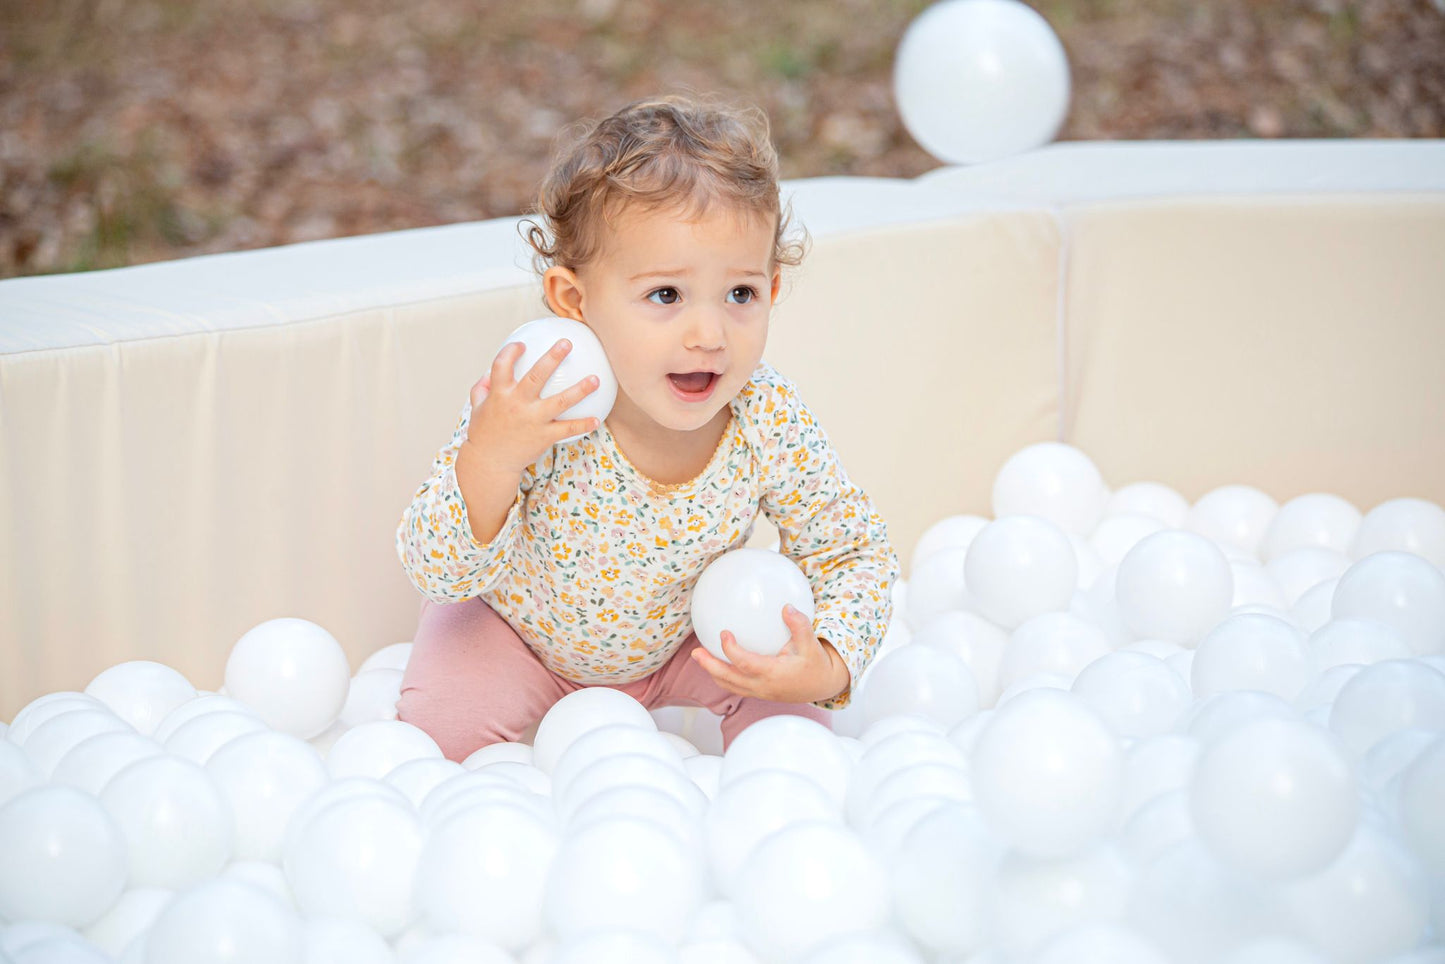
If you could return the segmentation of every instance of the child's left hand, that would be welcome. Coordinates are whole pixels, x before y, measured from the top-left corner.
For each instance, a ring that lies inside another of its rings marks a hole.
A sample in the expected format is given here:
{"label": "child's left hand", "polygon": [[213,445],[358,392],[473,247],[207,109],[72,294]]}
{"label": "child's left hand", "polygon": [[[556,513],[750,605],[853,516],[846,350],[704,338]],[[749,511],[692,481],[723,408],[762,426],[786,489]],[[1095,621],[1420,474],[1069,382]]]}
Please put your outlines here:
{"label": "child's left hand", "polygon": [[783,619],[791,634],[790,639],[776,655],[766,656],[743,649],[729,631],[721,632],[721,646],[732,665],[725,663],[700,646],[690,655],[723,688],[742,696],[780,702],[809,703],[831,698],[843,692],[850,684],[850,675],[846,665],[832,645],[819,639],[813,634],[811,618],[789,605],[783,608]]}

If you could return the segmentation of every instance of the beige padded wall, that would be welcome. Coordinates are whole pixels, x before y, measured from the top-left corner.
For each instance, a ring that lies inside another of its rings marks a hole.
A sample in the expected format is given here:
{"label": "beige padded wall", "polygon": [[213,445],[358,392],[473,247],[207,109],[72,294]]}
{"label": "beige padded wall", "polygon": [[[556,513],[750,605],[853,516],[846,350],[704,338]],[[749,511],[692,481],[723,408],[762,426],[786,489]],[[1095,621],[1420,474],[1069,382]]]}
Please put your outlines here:
{"label": "beige padded wall", "polygon": [[925,224],[892,226],[819,241],[775,313],[766,357],[797,384],[833,440],[853,478],[867,490],[886,519],[905,566],[921,531],[945,515],[967,512],[990,515],[992,479],[1005,459],[1024,444],[1056,438],[1058,393],[1056,338],[1058,228],[1047,211],[986,212]]}
{"label": "beige padded wall", "polygon": [[452,430],[460,407],[507,332],[540,312],[535,288],[527,286],[360,312],[319,321],[135,341],[106,346],[13,354],[0,358],[0,548],[0,720],[46,691],[82,688],[101,670],[126,659],[150,658],[175,666],[202,689],[219,687],[230,644],[255,623],[287,614],[317,621],[339,638],[355,667],[369,652],[411,636],[419,597],[402,575],[391,540],[402,509]]}
{"label": "beige padded wall", "polygon": [[1373,196],[1318,198],[1218,198],[1090,205],[1069,210],[1067,439],[1090,454],[1113,486],[1149,478],[1172,484],[1193,500],[1218,484],[1254,484],[1281,500],[1312,491],[1334,491],[1366,510],[1384,499],[1408,494],[1445,502],[1445,201],[1439,196]]}

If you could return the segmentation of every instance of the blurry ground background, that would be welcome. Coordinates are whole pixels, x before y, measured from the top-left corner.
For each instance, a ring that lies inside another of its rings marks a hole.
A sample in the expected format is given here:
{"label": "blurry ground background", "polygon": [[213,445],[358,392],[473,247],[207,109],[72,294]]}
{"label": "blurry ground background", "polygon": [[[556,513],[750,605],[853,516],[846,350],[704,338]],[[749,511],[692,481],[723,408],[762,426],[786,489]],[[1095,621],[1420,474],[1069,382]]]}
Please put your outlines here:
{"label": "blurry ground background", "polygon": [[[938,166],[903,130],[891,98],[891,60],[904,30],[928,0],[58,0],[0,0],[0,276],[86,269],[515,214],[525,209],[561,128],[577,118],[601,116],[635,98],[682,86],[764,106],[770,115],[786,178],[835,174],[910,176]],[[1445,15],[1433,0],[1031,0],[1060,36],[1071,61],[1074,99],[1060,139],[1124,139],[1441,137],[1445,132]]]}

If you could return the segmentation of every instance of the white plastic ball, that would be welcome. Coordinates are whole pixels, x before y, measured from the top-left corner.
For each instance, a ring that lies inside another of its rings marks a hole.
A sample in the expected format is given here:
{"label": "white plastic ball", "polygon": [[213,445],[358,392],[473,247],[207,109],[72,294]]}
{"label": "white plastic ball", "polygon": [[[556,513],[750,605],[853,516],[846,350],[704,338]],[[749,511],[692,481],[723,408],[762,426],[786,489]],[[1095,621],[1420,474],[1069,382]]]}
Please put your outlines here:
{"label": "white plastic ball", "polygon": [[856,827],[861,827],[872,807],[874,795],[889,778],[903,770],[918,766],[940,764],[963,770],[967,765],[966,757],[957,745],[948,737],[928,731],[909,731],[895,734],[866,748],[857,762],[848,785],[845,806],[849,822]]}
{"label": "white plastic ball", "polygon": [[74,786],[97,796],[110,778],[126,766],[138,760],[164,754],[165,750],[155,740],[132,731],[123,730],[97,734],[78,743],[59,760],[51,776],[51,783]]}
{"label": "white plastic ball", "polygon": [[23,747],[30,733],[41,724],[58,715],[79,709],[98,710],[109,710],[100,701],[84,693],[73,691],[59,691],[39,696],[20,709],[15,715],[4,735],[5,739],[14,745]]}
{"label": "white plastic ball", "polygon": [[[45,782],[45,778],[25,754],[21,748],[0,737],[0,805],[22,792]],[[57,781],[73,784],[73,781]]]}
{"label": "white plastic ball", "polygon": [[466,772],[464,765],[448,759],[421,758],[398,765],[384,777],[384,782],[401,791],[418,810],[429,793],[444,782],[461,773]]}
{"label": "white plastic ball", "polygon": [[428,936],[407,947],[405,954],[400,957],[400,964],[515,964],[516,958],[496,944],[474,936],[452,933],[446,933]]}
{"label": "white plastic ball", "polygon": [[304,964],[397,964],[396,955],[386,941],[360,922],[332,917],[307,918],[303,922]]}
{"label": "white plastic ball", "polygon": [[526,809],[502,804],[456,814],[432,830],[422,849],[417,868],[415,902],[424,919],[440,932],[458,932],[480,937],[516,951],[534,942],[542,932],[542,896],[559,842],[553,829]]}
{"label": "white plastic ball", "polygon": [[1184,528],[1191,505],[1186,498],[1170,486],[1156,482],[1145,481],[1132,483],[1115,490],[1106,505],[1105,516],[1135,513],[1155,518],[1164,523],[1166,528]]}
{"label": "white plastic ball", "polygon": [[[624,930],[616,930],[593,933],[563,942],[548,954],[540,958],[529,955],[522,964],[533,964],[534,960],[543,961],[547,964],[676,964],[679,960],[679,954],[670,943],[647,933]],[[737,959],[726,955],[726,948],[719,952],[723,956],[711,957],[712,946],[708,945],[706,956],[682,958],[689,964],[736,964],[757,964],[750,958]]]}
{"label": "white plastic ball", "polygon": [[424,837],[422,827],[408,804],[381,796],[362,795],[336,801],[310,816],[287,841],[283,864],[299,908],[307,916],[328,915],[362,921],[386,938],[394,937],[407,927],[417,915],[412,905],[413,882]]}
{"label": "white plastic ball", "polygon": [[354,727],[364,723],[376,721],[393,721],[397,719],[396,705],[400,696],[400,690],[404,670],[392,668],[377,668],[359,672],[351,679],[347,697],[338,719],[345,726]]}
{"label": "white plastic ball", "polygon": [[254,708],[268,726],[307,740],[323,732],[337,717],[345,703],[351,674],[344,651],[333,635],[316,624],[303,619],[286,617],[263,622],[245,633],[232,647],[225,669],[225,687],[227,694]]}
{"label": "white plastic ball", "polygon": [[102,733],[117,732],[134,733],[134,729],[106,709],[76,709],[53,716],[32,730],[22,747],[31,762],[42,775],[49,777],[65,755],[82,742]]}
{"label": "white plastic ball", "polygon": [[[569,340],[572,347],[543,386],[539,395],[546,399],[568,389],[590,376],[597,376],[598,387],[558,417],[559,421],[593,417],[600,423],[606,419],[614,405],[618,388],[616,378],[600,341],[588,326],[575,320],[549,316],[525,323],[508,335],[504,344],[521,343],[526,349],[513,367],[514,378],[520,379],[562,338]],[[562,439],[563,444],[581,438],[581,434]]]}
{"label": "white plastic ball", "polygon": [[691,597],[691,620],[699,643],[713,655],[727,662],[721,643],[721,633],[728,630],[743,649],[766,655],[774,655],[786,645],[792,635],[781,615],[785,605],[791,605],[812,620],[814,613],[814,596],[809,580],[792,560],[776,552],[761,549],[743,548],[724,553],[707,566],[697,580]]}
{"label": "white plastic ball", "polygon": [[1077,586],[1077,563],[1073,547],[1064,531],[1048,520],[1032,516],[1016,515],[996,520],[980,531],[967,551],[965,562],[965,576],[972,603],[979,613],[1003,628],[1013,629],[1034,616],[1067,608]]}
{"label": "white plastic ball", "polygon": [[979,706],[992,707],[1000,691],[999,680],[1000,665],[1009,640],[1009,634],[980,615],[969,612],[950,612],[939,616],[914,634],[911,645],[935,647],[956,655],[968,666],[977,687]]}
{"label": "white plastic ball", "polygon": [[440,759],[444,756],[435,741],[424,731],[412,724],[397,720],[378,720],[352,727],[339,737],[326,757],[326,768],[332,780],[359,775],[380,780],[398,766],[416,759]]}
{"label": "white plastic ball", "polygon": [[552,793],[559,799],[566,795],[575,779],[595,763],[606,758],[624,755],[640,755],[652,757],[680,773],[684,772],[681,757],[660,732],[625,724],[614,724],[589,731],[576,739],[559,758],[551,773]]}
{"label": "white plastic ball", "polygon": [[182,889],[217,874],[233,856],[236,822],[229,803],[205,769],[189,760],[164,755],[137,760],[113,775],[98,799],[114,819],[125,842],[130,884]]}
{"label": "white plastic ball", "polygon": [[404,671],[408,664],[413,648],[413,642],[400,642],[383,647],[366,658],[357,671],[357,675],[376,669],[395,669]]}
{"label": "white plastic ball", "polygon": [[1445,803],[1445,735],[1440,735],[1429,748],[1425,748],[1401,774],[1398,804],[1401,825],[1411,850],[1434,875],[1445,875]]}
{"label": "white plastic ball", "polygon": [[874,664],[861,694],[865,719],[869,723],[900,713],[911,713],[931,719],[948,728],[976,713],[979,707],[978,687],[968,666],[957,656],[940,648],[911,644],[899,648]]}
{"label": "white plastic ball", "polygon": [[1229,952],[1248,941],[1279,932],[1279,911],[1271,899],[1274,890],[1221,863],[1200,840],[1186,838],[1143,867],[1137,881],[1126,922],[1161,949],[1172,964],[1213,964]]}
{"label": "white plastic ball", "polygon": [[1332,667],[1347,664],[1369,665],[1389,659],[1406,659],[1413,655],[1408,646],[1394,630],[1382,623],[1361,619],[1333,619],[1318,629],[1307,638],[1306,651],[1316,672],[1323,672]]}
{"label": "white plastic ball", "polygon": [[125,842],[114,820],[92,796],[69,786],[41,786],[23,791],[0,807],[0,919],[15,921],[43,921],[80,928],[91,924],[111,908],[127,885]]}
{"label": "white plastic ball", "polygon": [[656,731],[656,723],[645,707],[634,698],[617,690],[605,687],[584,687],[565,696],[551,707],[540,722],[533,741],[534,764],[545,772],[550,773],[571,743],[590,730],[614,724],[626,724]]}
{"label": "white plastic ball", "polygon": [[893,78],[894,95],[905,127],[928,152],[948,163],[977,163],[1012,155],[1041,146],[1054,138],[1067,112],[1070,86],[1068,65],[1063,46],[1043,16],[1014,0],[950,0],[925,9],[908,27],[896,53]]}
{"label": "white plastic ball", "polygon": [[469,770],[476,770],[493,763],[502,762],[515,762],[535,764],[535,754],[532,746],[528,743],[504,741],[481,747],[463,760],[460,765]]}
{"label": "white plastic ball", "polygon": [[735,898],[741,929],[747,943],[758,953],[784,960],[796,960],[834,939],[849,934],[865,934],[883,927],[890,915],[890,895],[885,868],[856,835],[837,823],[804,822],[790,825],[760,841],[740,870],[741,889]]}
{"label": "white plastic ball", "polygon": [[1043,613],[1028,620],[1015,629],[1001,660],[999,671],[999,685],[1006,689],[1033,675],[1044,673],[1057,673],[1072,679],[1087,665],[1111,652],[1108,638],[1095,626],[1072,612]]}
{"label": "white plastic ball", "polygon": [[1118,736],[1140,738],[1163,735],[1171,732],[1192,701],[1190,686],[1160,659],[1142,653],[1118,651],[1106,654],[1085,666],[1074,679],[1071,692],[1093,710]]}
{"label": "white plastic ball", "polygon": [[259,717],[253,708],[229,696],[218,694],[204,694],[196,697],[176,707],[164,717],[152,735],[159,743],[164,744],[176,730],[198,716],[214,712],[237,712]]}
{"label": "white plastic ball", "polygon": [[149,930],[160,913],[175,896],[173,891],[164,888],[136,887],[125,890],[108,911],[84,930],[84,936],[98,947],[113,957],[120,957],[135,939]]}
{"label": "white plastic ball", "polygon": [[910,575],[918,571],[922,563],[937,552],[948,549],[966,550],[979,531],[990,522],[986,517],[975,515],[952,515],[939,520],[925,529],[915,546],[910,559],[909,571]]}
{"label": "white plastic ball", "polygon": [[234,851],[236,858],[279,862],[284,855],[285,834],[290,821],[302,805],[328,783],[327,771],[318,753],[306,742],[288,734],[268,730],[239,737],[217,750],[205,764],[205,769],[230,805],[236,828]]}
{"label": "white plastic ball", "polygon": [[904,838],[892,865],[893,909],[902,928],[919,944],[939,954],[966,955],[982,949],[991,935],[993,877],[1003,849],[974,807],[958,803],[947,803],[920,819]]}
{"label": "white plastic ball", "polygon": [[1445,674],[1415,660],[1388,660],[1366,667],[1348,681],[1334,700],[1328,724],[1356,758],[1364,756],[1380,740],[1394,732],[1407,729],[1445,730]]}
{"label": "white plastic ball", "polygon": [[1144,538],[1170,527],[1165,523],[1153,516],[1132,512],[1105,516],[1098,524],[1089,537],[1090,544],[1098,556],[1101,564],[1107,568],[1115,568],[1131,548]]}
{"label": "white plastic ball", "polygon": [[1191,669],[1191,685],[1196,698],[1201,699],[1228,690],[1252,690],[1273,693],[1288,702],[1296,698],[1312,678],[1312,670],[1306,654],[1306,636],[1292,625],[1271,616],[1256,614],[1232,615],[1211,630],[1197,645]]}
{"label": "white plastic ball", "polygon": [[174,898],[157,917],[145,941],[145,964],[194,964],[198,961],[224,961],[236,964],[302,964],[304,948],[303,929],[297,915],[275,896],[249,883],[221,878],[206,881]]}
{"label": "white plastic ball", "polygon": [[1202,746],[1198,739],[1184,734],[1170,733],[1138,740],[1127,749],[1122,784],[1120,815],[1126,819],[1144,805],[1160,796],[1189,787]]}
{"label": "white plastic ball", "polygon": [[637,930],[672,942],[681,939],[691,917],[702,904],[706,891],[703,869],[684,844],[667,831],[639,819],[618,817],[591,824],[564,838],[552,862],[542,901],[544,919],[551,932],[564,941],[611,929]]}
{"label": "white plastic ball", "polygon": [[670,797],[689,814],[701,816],[707,805],[706,797],[687,775],[679,760],[665,760],[649,755],[624,753],[598,759],[573,777],[564,790],[554,796],[555,810],[561,820],[570,820],[574,813],[594,796],[622,786],[646,786]]}
{"label": "white plastic ball", "polygon": [[1204,536],[1181,530],[1166,530],[1142,539],[1121,559],[1116,576],[1116,598],[1122,618],[1137,636],[1166,640],[1188,646],[1198,641],[1229,612],[1233,591],[1233,578],[1226,556]]}
{"label": "white plastic ball", "polygon": [[1317,584],[1304,592],[1290,609],[1289,615],[1292,622],[1307,634],[1311,634],[1331,620],[1332,616],[1333,595],[1339,580],[1332,577]]}
{"label": "white plastic ball", "polygon": [[995,947],[1017,959],[1029,959],[1045,942],[1076,925],[1121,921],[1126,910],[1134,874],[1126,859],[1114,844],[1102,844],[1070,857],[1041,859],[1014,852],[1004,856],[995,878]]}
{"label": "white plastic ball", "polygon": [[85,692],[96,698],[143,735],[151,735],[164,717],[176,707],[194,698],[197,691],[184,676],[173,668],[154,661],[134,660],[113,666],[101,672],[87,686]]}
{"label": "white plastic ball", "polygon": [[1349,567],[1350,561],[1347,555],[1335,550],[1316,547],[1301,547],[1274,556],[1266,565],[1265,569],[1278,589],[1286,607],[1293,607],[1306,592],[1323,581],[1339,578]]}
{"label": "white plastic ball", "polygon": [[1168,959],[1158,947],[1134,930],[1120,924],[1098,922],[1079,925],[1061,932],[1042,946],[1032,960],[1033,964],[1169,964]]}
{"label": "white plastic ball", "polygon": [[1373,619],[1394,629],[1418,656],[1445,653],[1445,573],[1417,554],[1397,551],[1381,551],[1359,560],[1339,579],[1332,601],[1331,616],[1337,619]]}
{"label": "white plastic ball", "polygon": [[1109,492],[1098,469],[1087,455],[1073,446],[1056,442],[1045,442],[1028,446],[1011,456],[996,475],[992,491],[992,503],[996,519],[1014,515],[1031,515],[1047,519],[1068,533],[1086,536],[1093,531],[1099,520],[1109,497]]}
{"label": "white plastic ball", "polygon": [[1190,795],[1191,810],[1200,835],[1214,854],[1229,865],[1262,879],[1277,880],[1299,877],[1320,871],[1341,853],[1356,829],[1360,808],[1353,773],[1343,751],[1327,732],[1306,723],[1265,719],[1241,725],[1209,746],[1198,762]]}
{"label": "white plastic ball", "polygon": [[842,809],[853,764],[852,757],[835,736],[819,723],[807,718],[786,714],[763,718],[744,729],[733,741],[724,759],[721,774],[721,785],[725,786],[748,773],[763,769],[782,769],[801,774],[814,782]]}
{"label": "white plastic ball", "polygon": [[216,751],[238,738],[257,733],[266,732],[268,728],[263,720],[251,713],[224,711],[198,715],[177,727],[164,741],[165,748],[171,754],[203,766]]}
{"label": "white plastic ball", "polygon": [[965,547],[940,548],[930,555],[911,571],[907,606],[904,613],[904,622],[909,629],[916,631],[947,614],[967,608],[970,599],[965,582],[964,564],[969,550]]}
{"label": "white plastic ball", "polygon": [[702,831],[712,876],[720,894],[734,896],[742,882],[739,873],[747,858],[763,838],[792,824],[807,820],[841,823],[842,819],[835,802],[807,777],[789,771],[765,769],[752,772],[719,788],[702,820]]}
{"label": "white plastic ball", "polygon": [[1261,560],[1269,562],[1291,551],[1308,547],[1332,550],[1343,554],[1349,551],[1363,518],[1361,512],[1345,499],[1329,493],[1312,493],[1293,498],[1282,505],[1267,529],[1259,551]]}
{"label": "white plastic ball", "polygon": [[973,757],[974,790],[980,811],[999,834],[1021,852],[1040,857],[1064,857],[1090,846],[1109,828],[1118,802],[1123,768],[1123,752],[1105,723],[1072,693],[1039,688],[1020,695],[998,709],[978,738]]}
{"label": "white plastic ball", "polygon": [[1222,486],[1207,493],[1194,503],[1187,519],[1185,527],[1218,543],[1233,546],[1252,555],[1257,554],[1267,532],[1280,508],[1275,499],[1253,486],[1235,484]]}
{"label": "white plastic ball", "polygon": [[1438,568],[1445,569],[1445,508],[1434,502],[1417,498],[1395,498],[1377,505],[1367,513],[1361,523],[1349,552],[1352,559],[1359,560],[1380,551],[1401,551],[1414,553],[1433,563]]}

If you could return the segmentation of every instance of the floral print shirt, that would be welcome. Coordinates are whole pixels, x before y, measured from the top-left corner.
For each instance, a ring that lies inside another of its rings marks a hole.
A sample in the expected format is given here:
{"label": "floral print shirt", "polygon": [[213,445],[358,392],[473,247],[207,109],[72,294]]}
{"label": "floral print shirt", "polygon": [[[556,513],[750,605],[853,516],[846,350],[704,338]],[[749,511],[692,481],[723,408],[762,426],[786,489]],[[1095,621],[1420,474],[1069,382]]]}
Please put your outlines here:
{"label": "floral print shirt", "polygon": [[[891,591],[900,563],[866,494],[851,482],[821,427],[789,381],[765,362],[730,405],[732,417],[712,458],[696,479],[662,487],[630,465],[606,426],[581,438],[555,445],[523,473],[516,498],[498,534],[486,546],[475,542],[454,470],[455,457],[468,432],[469,405],[401,519],[395,541],[408,578],[430,599],[441,604],[480,596],[509,623],[549,669],[574,682],[622,684],[660,669],[689,636],[691,590],[704,568],[722,553],[743,546],[760,511],[779,529],[780,551],[797,563],[812,584],[815,600],[814,632],[835,646],[855,682],[876,651],[891,618]],[[838,709],[848,702],[852,687],[818,706]]]}

